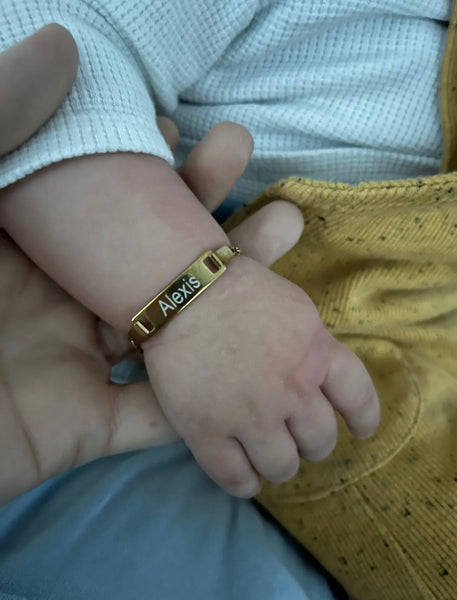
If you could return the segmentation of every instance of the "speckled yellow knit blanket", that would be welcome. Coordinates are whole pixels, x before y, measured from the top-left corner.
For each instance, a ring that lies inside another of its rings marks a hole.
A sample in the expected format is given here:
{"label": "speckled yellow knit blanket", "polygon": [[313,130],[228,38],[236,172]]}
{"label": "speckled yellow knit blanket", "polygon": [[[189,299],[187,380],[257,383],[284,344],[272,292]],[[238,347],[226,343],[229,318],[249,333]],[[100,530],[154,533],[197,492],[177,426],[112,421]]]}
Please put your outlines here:
{"label": "speckled yellow knit blanket", "polygon": [[286,199],[300,205],[306,223],[300,242],[274,266],[274,270],[303,287],[314,300],[327,327],[362,358],[372,374],[382,402],[382,425],[373,440],[357,442],[340,422],[340,441],[334,453],[320,465],[303,462],[296,478],[284,485],[265,484],[258,501],[323,563],[355,600],[457,600],[457,173],[449,172],[457,168],[457,10],[454,10],[443,67],[441,95],[445,145],[443,174],[422,179],[361,184],[355,187],[294,178],[277,183],[229,221],[231,226],[273,199]]}

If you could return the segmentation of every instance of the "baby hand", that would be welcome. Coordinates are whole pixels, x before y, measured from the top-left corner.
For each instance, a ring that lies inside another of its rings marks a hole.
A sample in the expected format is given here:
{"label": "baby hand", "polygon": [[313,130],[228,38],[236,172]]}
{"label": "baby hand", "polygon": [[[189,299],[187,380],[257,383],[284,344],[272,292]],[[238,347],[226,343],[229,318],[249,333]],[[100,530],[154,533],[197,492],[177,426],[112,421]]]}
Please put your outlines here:
{"label": "baby hand", "polygon": [[320,461],[333,450],[337,437],[335,410],[340,413],[355,436],[363,438],[373,434],[379,422],[379,405],[373,385],[360,360],[344,346],[336,341],[324,327],[313,304],[305,292],[246,257],[241,256],[232,260],[225,274],[159,333],[144,344],[145,362],[159,402],[167,417],[192,450],[196,458],[209,475],[230,493],[242,497],[250,497],[259,491],[261,475],[278,484],[292,477],[298,469],[299,456],[311,461]]}
{"label": "baby hand", "polygon": [[[185,440],[202,466],[212,478],[233,495],[248,497],[259,491],[260,474],[272,481],[280,483],[292,477],[298,468],[299,456],[311,461],[321,460],[331,452],[338,438],[335,411],[340,412],[354,435],[363,438],[373,434],[379,422],[379,405],[374,387],[361,361],[326,331],[309,297],[298,287],[261,267],[258,262],[268,265],[278,253],[275,242],[292,244],[299,231],[292,218],[293,206],[274,203],[264,208],[276,212],[276,220],[271,213],[270,253],[266,247],[255,244],[256,224],[263,217],[258,213],[239,227],[251,228],[251,235],[238,231],[230,233],[231,241],[249,249],[249,256],[257,258],[257,263],[243,256],[232,260],[226,273],[160,333],[144,345],[145,359],[158,399],[167,416]],[[199,197],[212,196],[207,183],[218,179],[201,173],[201,165],[218,164],[214,154],[216,137],[226,138],[223,124],[214,129],[187,160],[181,172]],[[220,199],[228,193],[233,179],[226,188],[219,182]]]}
{"label": "baby hand", "polygon": [[[234,258],[221,278],[164,328],[143,345],[145,361],[158,402],[173,428],[182,436],[207,473],[230,493],[246,498],[258,492],[260,475],[278,483],[291,477],[298,467],[299,455],[311,460],[321,460],[332,450],[336,439],[335,409],[341,413],[356,437],[372,435],[379,421],[379,407],[373,384],[359,360],[325,330],[313,305],[305,292],[245,255]],[[65,161],[37,173],[2,193],[1,217],[8,232],[37,263],[66,290],[112,326],[127,331],[133,315],[204,251],[217,248],[230,242],[196,198],[184,167],[181,178],[163,160],[143,155],[113,154]],[[231,177],[246,166],[250,153],[241,127],[233,126],[211,152],[220,159],[218,172]],[[189,158],[190,172],[207,173],[206,185],[198,184],[201,193],[210,188],[213,177],[201,150]],[[300,225],[292,231],[297,240]]]}

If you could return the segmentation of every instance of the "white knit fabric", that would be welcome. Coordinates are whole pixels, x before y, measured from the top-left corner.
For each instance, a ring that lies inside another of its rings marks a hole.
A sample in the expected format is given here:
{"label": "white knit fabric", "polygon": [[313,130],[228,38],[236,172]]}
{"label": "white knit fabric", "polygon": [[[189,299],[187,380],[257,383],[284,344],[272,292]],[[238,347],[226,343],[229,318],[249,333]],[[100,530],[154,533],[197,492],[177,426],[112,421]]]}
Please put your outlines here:
{"label": "white knit fabric", "polygon": [[248,127],[256,140],[253,161],[234,194],[244,201],[277,179],[294,173],[313,178],[354,183],[364,180],[392,179],[436,173],[443,153],[439,111],[439,76],[452,0],[1,0],[0,5],[0,50],[7,47],[44,24],[55,21],[67,27],[76,38],[80,52],[80,71],[73,91],[57,114],[32,140],[0,162],[0,188],[50,163],[78,155],[103,152],[128,151],[149,153],[173,160],[155,125],[155,111],[174,117],[182,134],[181,157],[219,120],[234,120]]}

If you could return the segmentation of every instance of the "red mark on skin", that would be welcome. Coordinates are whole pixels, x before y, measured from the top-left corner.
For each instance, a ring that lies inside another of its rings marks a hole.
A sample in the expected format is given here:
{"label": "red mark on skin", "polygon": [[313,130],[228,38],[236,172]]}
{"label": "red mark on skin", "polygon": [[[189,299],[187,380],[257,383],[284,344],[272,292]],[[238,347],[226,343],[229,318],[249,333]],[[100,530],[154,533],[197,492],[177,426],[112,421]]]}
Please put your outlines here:
{"label": "red mark on skin", "polygon": [[175,170],[164,159],[142,155],[134,155],[131,160],[124,161],[120,175],[126,188],[134,191],[134,196],[140,199],[147,199],[149,205],[152,210],[151,217],[155,222],[159,221],[164,228],[172,232],[194,239],[201,239],[202,235],[207,235],[209,227],[216,228],[217,226],[209,213],[187,186]]}

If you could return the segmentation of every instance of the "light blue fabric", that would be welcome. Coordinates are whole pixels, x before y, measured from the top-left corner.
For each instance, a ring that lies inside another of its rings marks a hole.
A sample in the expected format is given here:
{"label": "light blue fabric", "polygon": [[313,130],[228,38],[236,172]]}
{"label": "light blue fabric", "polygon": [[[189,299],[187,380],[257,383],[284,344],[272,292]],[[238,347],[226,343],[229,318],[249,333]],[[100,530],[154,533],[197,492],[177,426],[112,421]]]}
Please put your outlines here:
{"label": "light blue fabric", "polygon": [[227,495],[204,474],[183,444],[177,443],[165,447],[103,459],[63,475],[18,498],[0,510],[0,591],[33,600],[324,600],[334,599],[323,577],[300,555],[298,548],[256,510],[252,502],[235,499]]}
{"label": "light blue fabric", "polygon": [[[175,443],[164,447],[107,458],[69,472],[46,483],[0,508],[0,600],[207,600],[332,600],[336,598],[318,565],[286,534],[250,502],[230,497],[206,476],[183,443]],[[112,381],[120,383],[148,378],[145,371],[133,361],[125,361],[112,369]]]}

